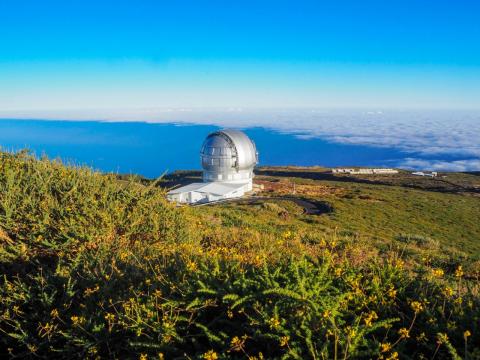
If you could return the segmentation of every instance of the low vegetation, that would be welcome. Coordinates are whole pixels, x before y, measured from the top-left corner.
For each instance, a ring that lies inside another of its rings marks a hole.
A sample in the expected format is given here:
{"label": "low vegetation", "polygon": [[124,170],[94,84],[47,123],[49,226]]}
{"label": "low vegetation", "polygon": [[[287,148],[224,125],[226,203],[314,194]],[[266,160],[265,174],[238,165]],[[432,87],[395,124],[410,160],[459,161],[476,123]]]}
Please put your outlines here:
{"label": "low vegetation", "polygon": [[[304,215],[301,204],[270,191],[268,200],[194,208],[178,208],[166,202],[165,192],[156,182],[148,183],[132,177],[119,180],[116,176],[101,174],[86,168],[66,167],[59,162],[35,158],[24,152],[16,154],[0,153],[0,353],[3,357],[176,359],[273,358],[296,359],[421,359],[480,358],[480,300],[479,273],[475,243],[479,241],[474,225],[466,225],[474,238],[463,238],[457,247],[452,231],[442,237],[443,220],[438,220],[432,207],[424,209],[429,217],[390,229],[388,222],[375,225],[389,236],[378,236],[370,229],[364,228],[360,213],[347,214],[359,202],[365,202],[364,210],[381,212],[381,206],[390,206],[385,198],[405,199],[401,188],[383,189],[361,188],[358,194],[353,187],[332,182],[304,184],[322,187],[322,195],[296,193],[304,201],[327,201],[329,211],[318,215]],[[449,214],[468,224],[476,213],[465,210],[472,200],[478,206],[478,199],[450,194],[434,194],[432,198],[418,191],[424,202],[435,199],[451,206]],[[440,225],[429,232],[418,231],[417,221]],[[403,211],[401,204],[388,211]],[[467,251],[462,251],[463,243],[471,244]]]}

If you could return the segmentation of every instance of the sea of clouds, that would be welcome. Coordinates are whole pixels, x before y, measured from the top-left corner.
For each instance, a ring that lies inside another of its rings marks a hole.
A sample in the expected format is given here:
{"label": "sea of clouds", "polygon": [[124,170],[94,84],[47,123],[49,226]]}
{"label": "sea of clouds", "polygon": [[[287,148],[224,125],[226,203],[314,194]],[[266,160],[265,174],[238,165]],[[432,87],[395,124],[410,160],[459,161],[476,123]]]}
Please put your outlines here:
{"label": "sea of clouds", "polygon": [[149,109],[134,109],[65,111],[5,114],[0,112],[0,117],[60,119],[73,120],[134,121],[142,121],[155,123],[204,124],[238,128],[261,127],[291,134],[303,139],[320,138],[336,143],[349,144],[398,149],[405,153],[405,158],[391,165],[404,168],[461,171],[480,171],[480,111],[450,110],[377,110],[353,109],[347,110],[325,109],[271,109],[253,110],[237,108],[221,109],[195,109],[185,108],[179,109],[151,108]]}

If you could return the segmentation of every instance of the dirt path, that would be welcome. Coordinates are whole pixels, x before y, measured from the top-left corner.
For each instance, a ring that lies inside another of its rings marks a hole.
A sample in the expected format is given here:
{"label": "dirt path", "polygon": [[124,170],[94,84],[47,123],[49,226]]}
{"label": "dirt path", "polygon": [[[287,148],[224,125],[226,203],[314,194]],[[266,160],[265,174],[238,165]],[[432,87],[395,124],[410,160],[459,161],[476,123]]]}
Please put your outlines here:
{"label": "dirt path", "polygon": [[194,206],[205,206],[218,204],[225,203],[246,203],[251,205],[258,201],[267,201],[284,200],[291,201],[303,208],[304,213],[308,215],[319,215],[331,212],[332,208],[328,204],[320,202],[310,201],[303,198],[293,196],[289,195],[290,196],[250,196],[241,198],[227,199],[214,202],[204,203],[191,205]]}

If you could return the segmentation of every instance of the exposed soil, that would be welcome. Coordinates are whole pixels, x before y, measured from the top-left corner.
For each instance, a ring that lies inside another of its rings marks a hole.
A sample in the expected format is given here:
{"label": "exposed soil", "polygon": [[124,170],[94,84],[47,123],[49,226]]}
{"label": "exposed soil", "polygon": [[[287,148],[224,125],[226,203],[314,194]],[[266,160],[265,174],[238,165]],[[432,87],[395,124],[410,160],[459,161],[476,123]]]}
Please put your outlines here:
{"label": "exposed soil", "polygon": [[288,179],[268,179],[263,177],[254,179],[254,183],[258,185],[263,185],[263,189],[258,192],[262,194],[274,193],[280,195],[289,195],[312,196],[317,197],[334,194],[339,195],[345,192],[345,190],[340,188],[321,184],[298,184],[293,182]]}

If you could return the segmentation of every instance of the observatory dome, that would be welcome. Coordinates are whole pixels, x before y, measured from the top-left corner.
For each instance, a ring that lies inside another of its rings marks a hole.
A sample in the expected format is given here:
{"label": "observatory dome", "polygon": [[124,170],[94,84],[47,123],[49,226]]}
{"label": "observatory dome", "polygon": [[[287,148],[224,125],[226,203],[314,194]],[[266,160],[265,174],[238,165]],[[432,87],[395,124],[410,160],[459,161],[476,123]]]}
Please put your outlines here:
{"label": "observatory dome", "polygon": [[242,197],[247,192],[253,190],[253,170],[258,161],[258,155],[255,145],[251,139],[241,131],[233,130],[219,130],[208,135],[203,144],[200,152],[203,171],[203,182],[190,184],[172,190],[167,193],[167,198],[171,201],[179,203],[195,204],[219,201],[225,201],[229,199]]}
{"label": "observatory dome", "polygon": [[252,183],[253,174],[253,170],[258,161],[258,155],[254,142],[244,133],[237,130],[220,130],[208,135],[203,144],[201,150],[201,161],[203,170],[203,178],[204,182],[223,182],[238,183],[247,182]]}

